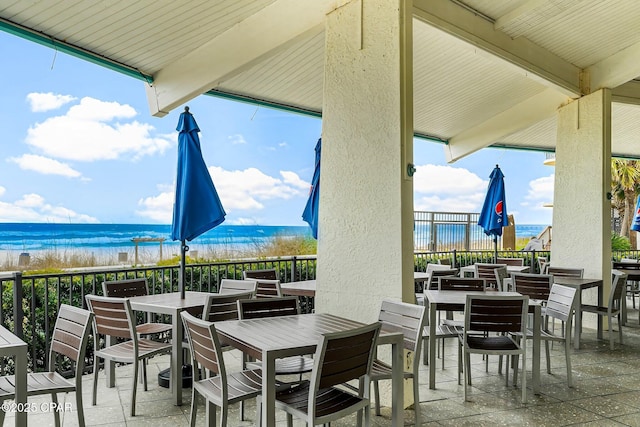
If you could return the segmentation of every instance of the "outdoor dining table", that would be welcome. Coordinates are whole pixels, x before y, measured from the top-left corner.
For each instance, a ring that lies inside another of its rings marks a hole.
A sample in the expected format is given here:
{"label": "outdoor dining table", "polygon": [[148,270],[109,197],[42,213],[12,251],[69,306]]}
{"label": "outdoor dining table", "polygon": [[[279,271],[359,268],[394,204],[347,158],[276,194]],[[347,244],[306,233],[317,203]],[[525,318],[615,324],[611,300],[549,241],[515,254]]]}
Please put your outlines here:
{"label": "outdoor dining table", "polygon": [[[282,357],[314,353],[322,334],[352,329],[363,325],[363,323],[325,313],[277,317],[218,322],[216,327],[221,343],[231,345],[253,357],[262,361],[263,378],[262,413],[262,426],[275,427],[275,360]],[[393,372],[392,389],[392,426],[403,426],[403,349],[404,335],[395,331],[387,331],[382,328],[377,344],[392,344],[392,368]]]}
{"label": "outdoor dining table", "polygon": [[[182,405],[182,380],[180,377],[182,373],[183,359],[182,343],[183,341],[183,328],[180,313],[186,310],[192,311],[203,310],[207,297],[210,293],[205,292],[185,291],[185,299],[181,299],[181,293],[177,292],[131,297],[129,300],[133,310],[151,313],[163,314],[171,316],[172,326],[172,348],[170,362],[170,386],[175,405],[179,406]],[[114,377],[111,373],[107,375],[110,388],[114,386]]]}
{"label": "outdoor dining table", "polygon": [[[530,268],[529,266],[523,266],[507,265],[507,272],[510,276],[511,273],[525,273],[529,272]],[[472,263],[472,265],[468,265],[460,268],[460,272],[459,273],[460,277],[465,277],[468,275],[473,275],[475,272],[475,267]]]}
{"label": "outdoor dining table", "polygon": [[[445,291],[431,290],[427,289],[424,293],[425,297],[425,304],[428,308],[429,320],[429,389],[435,389],[436,379],[436,333],[437,319],[436,315],[437,311],[463,311],[465,307],[467,295],[485,295],[490,292],[496,291]],[[532,387],[535,394],[539,394],[540,378],[540,346],[541,324],[541,305],[539,301],[533,300],[529,300],[529,313],[533,312],[533,342],[532,365]],[[500,292],[500,296],[509,296],[520,295],[518,292]]]}
{"label": "outdoor dining table", "polygon": [[26,406],[27,398],[27,344],[22,340],[5,328],[0,325],[0,356],[11,357],[15,357],[15,393],[14,406],[8,405],[8,410],[15,410],[15,426],[26,426],[28,410]]}
{"label": "outdoor dining table", "polygon": [[[582,303],[582,292],[587,289],[597,287],[597,303],[599,307],[603,305],[603,279],[585,278],[579,278],[559,276],[554,276],[553,283],[577,289],[576,296],[576,303],[574,333],[574,347],[576,350],[580,348],[580,338],[582,327]],[[603,321],[601,316],[597,316],[597,335],[598,339],[602,339]]]}
{"label": "outdoor dining table", "polygon": [[316,287],[316,280],[306,280],[302,281],[297,281],[285,283],[281,283],[281,291],[283,295],[292,296],[315,297]]}

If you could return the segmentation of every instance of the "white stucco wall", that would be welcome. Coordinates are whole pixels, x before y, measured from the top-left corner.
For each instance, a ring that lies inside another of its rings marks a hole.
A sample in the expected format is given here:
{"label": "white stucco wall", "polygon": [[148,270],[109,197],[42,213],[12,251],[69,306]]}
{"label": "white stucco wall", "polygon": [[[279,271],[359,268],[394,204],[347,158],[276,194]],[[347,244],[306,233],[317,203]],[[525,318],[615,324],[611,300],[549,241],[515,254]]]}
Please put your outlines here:
{"label": "white stucco wall", "polygon": [[[603,89],[571,103],[558,110],[558,138],[557,142],[553,212],[553,235],[551,259],[552,265],[562,267],[583,267],[585,277],[603,277],[605,284],[604,292],[605,302],[611,286],[611,243],[610,202],[607,198],[607,193],[611,191],[610,183],[611,175],[611,101],[610,90]],[[595,303],[596,291],[588,291],[586,301]],[[595,325],[595,317],[585,316],[586,325]]]}

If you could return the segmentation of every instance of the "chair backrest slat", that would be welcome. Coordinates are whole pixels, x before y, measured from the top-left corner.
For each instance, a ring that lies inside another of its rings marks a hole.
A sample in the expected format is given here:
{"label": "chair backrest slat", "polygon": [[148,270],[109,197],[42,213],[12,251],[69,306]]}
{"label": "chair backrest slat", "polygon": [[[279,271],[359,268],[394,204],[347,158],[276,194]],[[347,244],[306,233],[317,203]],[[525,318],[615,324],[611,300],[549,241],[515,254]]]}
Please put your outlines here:
{"label": "chair backrest slat", "polygon": [[83,359],[88,337],[90,325],[94,314],[86,310],[63,304],[61,304],[51,340],[50,352],[51,350],[50,361],[54,352],[63,355],[76,362]]}
{"label": "chair backrest slat", "polygon": [[127,298],[100,297],[93,295],[87,295],[86,298],[90,308],[94,315],[94,324],[96,329],[96,333],[116,337],[130,339],[136,335],[133,332],[128,313],[131,309]]}
{"label": "chair backrest slat", "polygon": [[240,319],[249,319],[269,317],[275,317],[299,314],[298,299],[295,297],[280,297],[282,298],[258,299],[249,300],[247,299],[237,301],[238,313]]}
{"label": "chair backrest slat", "polygon": [[503,264],[497,264],[479,263],[474,264],[475,271],[474,278],[482,278],[486,280],[486,285],[488,286],[497,284],[496,280],[495,269],[507,265]]}
{"label": "chair backrest slat", "polygon": [[485,280],[480,278],[474,278],[466,277],[468,278],[452,277],[440,277],[439,280],[438,289],[441,290],[466,291],[484,291],[486,286]]}
{"label": "chair backrest slat", "polygon": [[546,312],[547,316],[566,322],[571,320],[572,311],[574,308],[574,304],[576,292],[576,288],[573,288],[556,284],[553,284],[551,288],[546,307]]}
{"label": "chair backrest slat", "polygon": [[528,296],[480,296],[468,295],[465,310],[465,328],[469,331],[504,332],[520,332],[524,321],[523,311],[526,314],[526,304],[528,304]]}
{"label": "chair backrest slat", "polygon": [[256,270],[243,270],[243,279],[258,279],[275,280],[279,280],[279,275],[277,269],[260,269]]}
{"label": "chair backrest slat", "polygon": [[448,276],[455,277],[459,269],[444,268],[446,269],[434,269],[428,273],[428,279],[426,283],[428,283],[428,289],[434,290],[438,288],[438,279],[441,277],[446,277]]}
{"label": "chair backrest slat", "polygon": [[219,293],[235,293],[251,291],[254,297],[255,296],[257,284],[255,280],[245,279],[247,280],[222,279],[220,283],[219,289]]}
{"label": "chair backrest slat", "polygon": [[531,299],[544,300],[548,300],[550,291],[553,283],[553,275],[548,275],[525,273],[513,273],[511,275],[515,291],[524,295],[528,295]]}
{"label": "chair backrest slat", "polygon": [[569,277],[582,278],[584,273],[584,268],[574,268],[556,267],[549,265],[547,268],[546,274],[561,277]]}
{"label": "chair backrest slat", "polygon": [[239,319],[237,301],[244,299],[251,299],[253,293],[251,290],[243,293],[225,294],[212,294],[208,296],[202,314],[202,319],[211,322],[215,322],[229,320],[235,320]]}
{"label": "chair backrest slat", "polygon": [[425,306],[421,306],[388,300],[383,300],[378,319],[382,324],[385,331],[392,331],[404,333],[404,347],[408,350],[412,351],[416,353],[415,357],[419,359],[420,344],[422,336],[422,332],[426,322]]}
{"label": "chair backrest slat", "polygon": [[226,390],[226,373],[224,365],[224,360],[222,356],[221,346],[215,328],[214,323],[198,319],[189,313],[183,312],[181,313],[194,364],[194,373],[196,367],[201,367],[215,374],[220,375],[223,385],[222,390]]}
{"label": "chair backrest slat", "polygon": [[318,390],[345,383],[357,379],[370,372],[376,340],[380,330],[380,322],[347,331],[325,334],[321,339],[314,357],[315,364],[311,382],[314,385],[310,400],[314,400]]}
{"label": "chair backrest slat", "polygon": [[509,258],[500,257],[496,258],[496,264],[502,264],[514,266],[524,266],[525,264],[525,259],[523,258]]}
{"label": "chair backrest slat", "polygon": [[131,279],[111,281],[105,281],[102,283],[104,296],[126,298],[137,296],[143,296],[148,294],[147,282],[145,278],[134,278],[136,279]]}
{"label": "chair backrest slat", "polygon": [[256,279],[256,298],[260,299],[271,298],[277,298],[282,296],[280,284],[280,280]]}

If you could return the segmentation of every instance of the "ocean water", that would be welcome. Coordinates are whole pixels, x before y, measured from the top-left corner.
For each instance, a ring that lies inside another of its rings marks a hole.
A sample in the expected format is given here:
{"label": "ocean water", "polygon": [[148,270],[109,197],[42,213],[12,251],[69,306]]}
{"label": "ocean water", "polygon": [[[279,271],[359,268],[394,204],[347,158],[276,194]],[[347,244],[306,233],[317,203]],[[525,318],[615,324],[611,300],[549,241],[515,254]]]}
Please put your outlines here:
{"label": "ocean water", "polygon": [[[179,242],[170,241],[170,225],[128,224],[65,224],[43,223],[0,223],[0,251],[25,252],[55,250],[75,250],[98,251],[104,250],[125,251],[134,249],[133,238],[164,238],[163,246],[166,253],[179,252]],[[247,225],[221,225],[203,234],[189,243],[192,249],[202,249],[214,247],[243,248],[267,242],[275,236],[291,237],[298,236],[311,237],[310,228],[306,226],[269,226]],[[516,237],[529,237],[538,234],[544,229],[545,225],[524,224],[516,226]],[[158,242],[141,242],[140,248],[159,248]]]}
{"label": "ocean water", "polygon": [[[126,251],[134,248],[133,238],[164,238],[163,246],[166,253],[179,251],[180,242],[170,240],[170,225],[131,224],[65,224],[43,223],[0,223],[0,251],[14,251],[25,252],[55,250],[118,251]],[[237,249],[266,242],[276,236],[292,237],[297,236],[311,236],[309,226],[268,226],[246,225],[221,225],[188,242],[192,249],[215,247],[228,247]],[[140,242],[139,247],[152,249],[160,247],[158,242]]]}

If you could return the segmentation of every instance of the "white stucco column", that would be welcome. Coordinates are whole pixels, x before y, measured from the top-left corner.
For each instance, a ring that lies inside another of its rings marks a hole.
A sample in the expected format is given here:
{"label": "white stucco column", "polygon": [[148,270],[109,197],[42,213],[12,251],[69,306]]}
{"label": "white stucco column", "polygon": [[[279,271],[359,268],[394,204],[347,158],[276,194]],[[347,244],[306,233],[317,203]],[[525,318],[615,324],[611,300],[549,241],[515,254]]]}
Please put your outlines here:
{"label": "white stucco column", "polygon": [[326,40],[318,254],[316,311],[332,313],[365,322],[376,321],[383,298],[414,302],[413,273],[413,183],[407,172],[407,165],[412,162],[413,109],[412,92],[412,2],[403,0],[361,0],[352,2],[328,15],[326,27]]}
{"label": "white stucco column", "polygon": [[[611,93],[609,89],[602,89],[560,108],[558,112],[558,120],[553,215],[553,236],[551,254],[551,264],[560,267],[583,267],[585,277],[602,277],[604,281],[605,305],[611,284],[611,203],[607,196],[611,190]],[[582,322],[590,326],[595,326],[595,317],[587,315]],[[595,290],[587,295],[587,301],[591,304],[596,302]]]}

